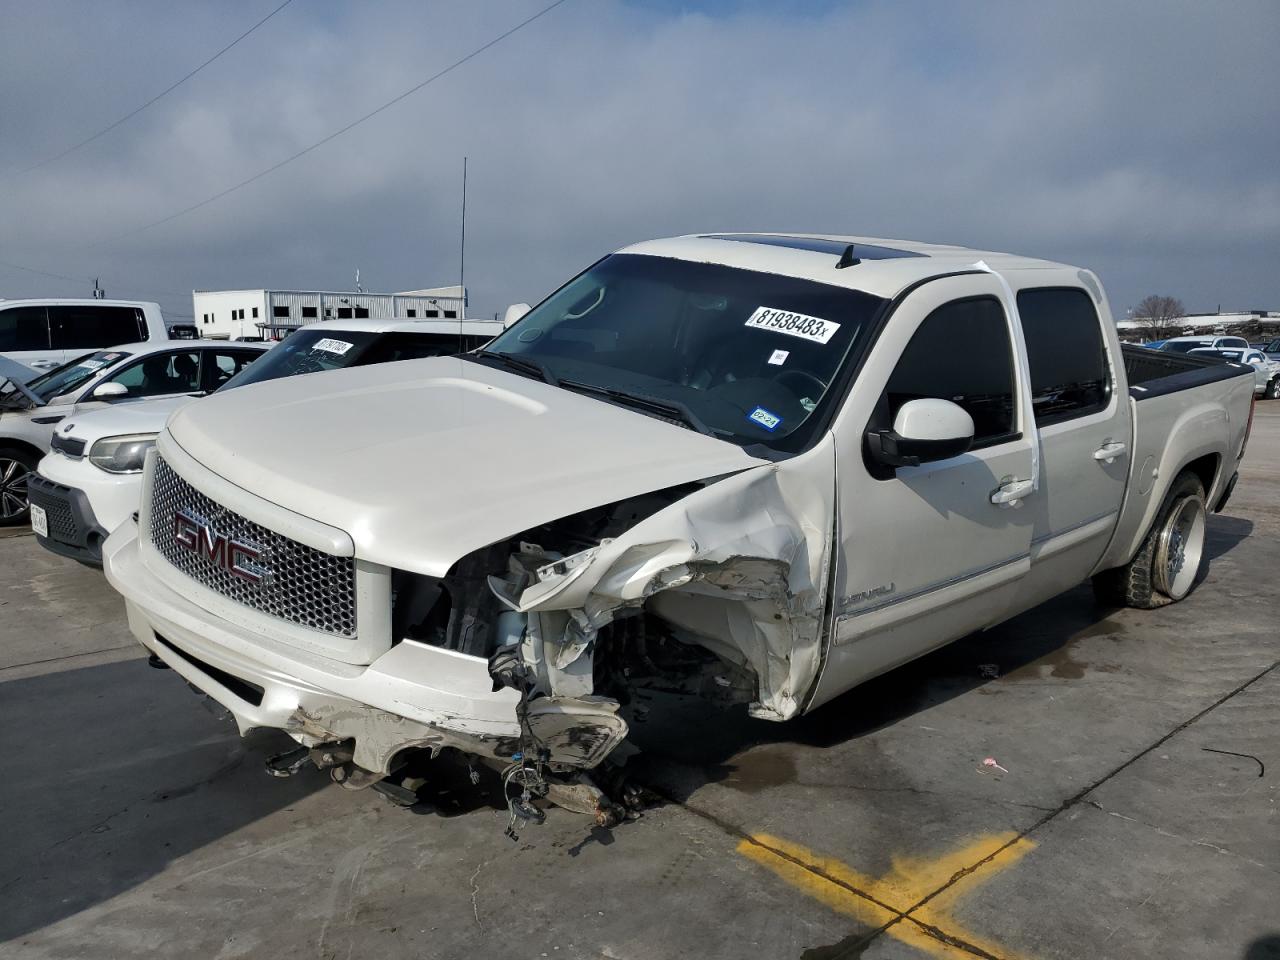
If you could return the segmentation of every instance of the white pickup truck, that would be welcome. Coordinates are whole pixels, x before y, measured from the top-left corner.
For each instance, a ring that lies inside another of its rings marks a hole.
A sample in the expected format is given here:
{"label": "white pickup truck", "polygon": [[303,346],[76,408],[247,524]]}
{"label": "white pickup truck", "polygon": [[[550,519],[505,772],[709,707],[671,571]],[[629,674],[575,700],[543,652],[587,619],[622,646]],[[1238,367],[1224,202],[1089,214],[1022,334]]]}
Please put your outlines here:
{"label": "white pickup truck", "polygon": [[1091,577],[1105,599],[1151,608],[1186,596],[1202,563],[1206,516],[1229,496],[1251,425],[1253,372],[1238,365],[1120,346],[1102,286],[1089,270],[958,247],[850,237],[720,234],[642,242],[602,259],[543,301],[485,348],[467,355],[332,373],[323,385],[300,377],[214,397],[176,413],[147,460],[142,512],[108,538],[103,561],[141,644],[233,714],[240,728],[279,727],[301,744],[292,765],[309,758],[350,787],[385,778],[411,751],[452,749],[502,765],[514,815],[535,817],[529,802],[601,763],[627,735],[627,699],[645,685],[749,704],[752,715],[781,722],[815,709],[852,687],[970,632],[992,626]]}

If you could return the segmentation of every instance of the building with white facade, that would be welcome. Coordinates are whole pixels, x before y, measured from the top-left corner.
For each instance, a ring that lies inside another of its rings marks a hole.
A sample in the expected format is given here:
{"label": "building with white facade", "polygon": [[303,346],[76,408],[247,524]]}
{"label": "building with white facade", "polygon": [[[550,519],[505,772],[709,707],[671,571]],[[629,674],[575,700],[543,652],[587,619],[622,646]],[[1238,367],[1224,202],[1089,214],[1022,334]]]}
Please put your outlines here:
{"label": "building with white facade", "polygon": [[202,338],[235,340],[280,339],[299,327],[322,319],[464,319],[467,299],[466,289],[458,285],[394,293],[294,291],[257,289],[246,290],[192,291],[194,323]]}

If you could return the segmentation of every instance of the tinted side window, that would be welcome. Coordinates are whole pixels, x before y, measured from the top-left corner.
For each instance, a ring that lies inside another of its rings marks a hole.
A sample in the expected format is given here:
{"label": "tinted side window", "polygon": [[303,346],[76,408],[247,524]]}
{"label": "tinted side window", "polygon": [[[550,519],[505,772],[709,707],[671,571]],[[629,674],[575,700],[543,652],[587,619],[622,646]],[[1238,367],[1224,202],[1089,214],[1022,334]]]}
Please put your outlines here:
{"label": "tinted side window", "polygon": [[147,331],[140,310],[129,307],[82,305],[78,306],[50,306],[48,310],[54,348],[77,349],[104,347],[137,342],[146,339]]}
{"label": "tinted side window", "polygon": [[1042,426],[1098,411],[1106,406],[1109,396],[1109,371],[1099,320],[1090,297],[1081,290],[1066,287],[1022,290],[1017,298],[1027,349],[1036,421]]}
{"label": "tinted side window", "polygon": [[44,307],[24,306],[0,310],[0,352],[32,350],[46,350],[50,348],[48,326]]}
{"label": "tinted side window", "polygon": [[129,366],[110,379],[128,388],[128,397],[135,398],[199,392],[199,354],[195,352],[153,354]]}
{"label": "tinted side window", "polygon": [[993,443],[1014,433],[1015,390],[1012,348],[1004,311],[997,300],[985,297],[952,302],[935,309],[917,329],[888,381],[884,398],[890,425],[902,405],[912,399],[935,398],[954,401],[969,413],[975,424],[974,447]]}
{"label": "tinted side window", "polygon": [[203,354],[203,369],[202,378],[204,391],[211,392],[217,389],[261,355],[259,351],[235,350],[205,350]]}

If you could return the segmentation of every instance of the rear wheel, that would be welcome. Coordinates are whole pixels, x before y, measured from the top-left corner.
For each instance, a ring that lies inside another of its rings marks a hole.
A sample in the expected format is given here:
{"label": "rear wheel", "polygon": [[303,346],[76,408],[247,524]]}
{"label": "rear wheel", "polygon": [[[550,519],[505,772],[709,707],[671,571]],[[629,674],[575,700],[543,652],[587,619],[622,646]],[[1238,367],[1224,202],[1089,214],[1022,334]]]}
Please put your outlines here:
{"label": "rear wheel", "polygon": [[1199,478],[1189,472],[1185,472],[1176,479],[1139,551],[1127,565],[1097,574],[1093,579],[1095,594],[1100,602],[1112,605],[1151,609],[1184,599],[1194,587],[1204,554],[1207,517],[1204,489]]}
{"label": "rear wheel", "polygon": [[29,476],[35,471],[37,458],[25,450],[9,447],[0,447],[0,527],[15,526],[25,523],[29,520],[28,485]]}

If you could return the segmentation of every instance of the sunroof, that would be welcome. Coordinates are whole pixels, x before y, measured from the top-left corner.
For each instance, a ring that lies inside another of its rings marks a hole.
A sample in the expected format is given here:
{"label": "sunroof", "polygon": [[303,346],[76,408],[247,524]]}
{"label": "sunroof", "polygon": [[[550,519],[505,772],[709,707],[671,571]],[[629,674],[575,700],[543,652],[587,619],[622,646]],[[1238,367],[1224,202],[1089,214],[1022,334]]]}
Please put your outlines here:
{"label": "sunroof", "polygon": [[[746,234],[722,234],[718,235],[700,235],[707,239],[717,239],[774,246],[829,254],[838,258],[850,244],[841,241],[817,238]],[[854,243],[854,256],[861,260],[881,260],[927,256],[922,253],[869,244]]]}

